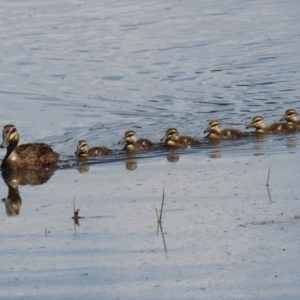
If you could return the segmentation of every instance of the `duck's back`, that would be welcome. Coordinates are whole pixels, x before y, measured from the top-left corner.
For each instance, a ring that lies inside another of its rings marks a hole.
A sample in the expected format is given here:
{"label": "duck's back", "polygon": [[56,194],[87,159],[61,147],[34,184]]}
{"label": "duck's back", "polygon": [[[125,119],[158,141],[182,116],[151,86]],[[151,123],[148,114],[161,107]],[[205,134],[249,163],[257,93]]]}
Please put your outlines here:
{"label": "duck's back", "polygon": [[222,131],[221,129],[221,134],[220,134],[222,138],[233,138],[231,139],[240,138],[242,136],[242,132],[240,130],[236,129],[223,129]]}
{"label": "duck's back", "polygon": [[296,126],[292,125],[288,123],[276,122],[266,127],[264,131],[268,133],[278,133],[285,132],[296,131]]}
{"label": "duck's back", "polygon": [[104,146],[100,147],[94,147],[90,149],[89,148],[88,155],[89,156],[97,156],[108,155],[111,151],[111,150]]}
{"label": "duck's back", "polygon": [[151,150],[149,149],[153,148],[154,144],[153,142],[147,139],[140,139],[134,144],[135,150]]}
{"label": "duck's back", "polygon": [[43,143],[28,143],[30,144],[25,144],[18,146],[15,150],[17,154],[18,158],[14,160],[13,154],[8,158],[7,163],[8,165],[12,165],[16,164],[15,168],[16,167],[20,167],[27,168],[47,168],[52,166],[56,164],[59,158],[59,154],[53,151],[49,144]]}
{"label": "duck's back", "polygon": [[199,144],[199,142],[196,138],[188,136],[180,136],[177,143],[184,146],[190,146]]}

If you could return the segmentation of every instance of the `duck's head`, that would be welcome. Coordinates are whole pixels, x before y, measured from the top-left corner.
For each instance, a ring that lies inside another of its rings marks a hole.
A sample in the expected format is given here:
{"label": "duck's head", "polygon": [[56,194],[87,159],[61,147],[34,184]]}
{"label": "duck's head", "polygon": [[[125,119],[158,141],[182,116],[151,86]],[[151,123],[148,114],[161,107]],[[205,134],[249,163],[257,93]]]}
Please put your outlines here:
{"label": "duck's head", "polygon": [[261,116],[254,116],[251,121],[250,124],[249,123],[247,127],[246,125],[246,129],[253,128],[257,128],[255,129],[260,130],[265,129],[266,125],[265,124],[264,118]]}
{"label": "duck's head", "polygon": [[84,140],[79,140],[77,144],[77,148],[75,152],[75,154],[79,157],[86,157],[88,156],[88,152],[89,148],[87,142]]}
{"label": "duck's head", "polygon": [[10,124],[9,125],[5,125],[3,129],[3,136],[2,134],[3,139],[2,143],[0,145],[1,148],[8,147],[13,143],[16,144],[19,142],[19,135],[17,130],[15,126]]}
{"label": "duck's head", "polygon": [[297,113],[295,109],[287,109],[285,112],[284,116],[279,120],[281,121],[285,121],[294,123],[297,122]]}
{"label": "duck's head", "polygon": [[123,138],[117,143],[120,144],[124,143],[129,144],[135,144],[137,141],[137,136],[135,132],[136,131],[130,130],[125,132]]}
{"label": "duck's head", "polygon": [[213,121],[210,121],[207,128],[204,132],[205,133],[215,133],[219,134],[221,131],[221,129],[219,121],[215,120],[211,120]]}
{"label": "duck's head", "polygon": [[168,143],[168,141],[177,142],[179,139],[179,133],[177,129],[175,128],[170,128],[168,129],[167,129],[165,134],[163,138],[161,138],[161,141],[165,141],[163,142]]}

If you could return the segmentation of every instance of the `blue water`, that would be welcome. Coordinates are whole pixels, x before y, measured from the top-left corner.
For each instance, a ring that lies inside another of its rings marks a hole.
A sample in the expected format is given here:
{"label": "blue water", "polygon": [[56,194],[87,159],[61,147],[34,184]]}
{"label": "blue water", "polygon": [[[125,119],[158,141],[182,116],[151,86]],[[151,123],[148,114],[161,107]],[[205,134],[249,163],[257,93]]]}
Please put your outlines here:
{"label": "blue water", "polygon": [[[126,129],[135,129],[139,136],[159,141],[168,127],[177,127],[182,134],[202,137],[210,119],[219,119],[223,127],[236,127],[243,131],[253,116],[257,114],[263,115],[268,123],[280,120],[286,108],[300,109],[299,100],[299,74],[300,58],[298,50],[300,46],[299,34],[298,1],[213,1],[174,1],[170,2],[146,1],[139,3],[132,1],[89,1],[80,3],[75,1],[27,2],[17,2],[5,1],[0,12],[3,17],[0,34],[2,48],[1,81],[0,94],[2,106],[1,114],[2,124],[14,123],[21,133],[21,142],[46,141],[55,145],[55,149],[65,155],[73,155],[78,139],[86,139],[92,146],[105,145],[116,150],[121,148],[117,144]],[[275,149],[283,146],[279,142]]]}
{"label": "blue water", "polygon": [[[11,1],[1,1],[0,14],[1,68],[0,86],[1,126],[12,123],[17,127],[21,137],[20,143],[49,142],[61,156],[58,170],[2,172],[0,223],[1,253],[0,298],[11,299],[254,299],[299,299],[299,272],[297,268],[299,248],[299,188],[297,183],[300,132],[267,135],[260,138],[250,134],[246,127],[254,115],[264,115],[267,124],[280,120],[287,108],[295,108],[300,114],[300,66],[299,1],[256,0],[174,1],[95,0]],[[159,142],[168,127],[176,127],[182,135],[196,136],[202,142],[194,147],[172,151],[159,147],[129,157],[118,143],[126,130],[133,129],[138,135]],[[212,144],[203,139],[208,122],[218,118],[223,128],[236,128],[248,133],[239,140],[225,140]],[[104,145],[114,150],[110,156],[78,160],[74,154],[79,139],[86,139],[91,147]],[[168,251],[166,256],[161,236],[156,234],[157,218],[154,210],[161,208],[162,190],[166,191],[163,224]],[[74,208],[80,208],[80,226],[76,226],[71,218]],[[270,170],[270,191],[265,185]],[[2,148],[0,158],[6,154]]]}

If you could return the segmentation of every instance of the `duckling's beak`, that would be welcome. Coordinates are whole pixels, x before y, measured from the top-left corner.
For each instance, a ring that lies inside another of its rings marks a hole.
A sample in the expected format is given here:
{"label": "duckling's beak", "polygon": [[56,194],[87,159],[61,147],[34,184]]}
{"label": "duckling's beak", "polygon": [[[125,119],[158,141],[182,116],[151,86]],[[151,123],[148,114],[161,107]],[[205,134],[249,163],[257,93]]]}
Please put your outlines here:
{"label": "duckling's beak", "polygon": [[210,128],[208,126],[204,132],[205,133],[209,133],[210,132]]}
{"label": "duckling's beak", "polygon": [[4,148],[9,146],[10,142],[10,140],[6,137],[5,137],[0,145],[1,148]]}
{"label": "duckling's beak", "polygon": [[124,144],[125,142],[125,137],[124,137],[117,143],[120,144]]}
{"label": "duckling's beak", "polygon": [[[208,139],[210,137],[211,133],[209,133],[202,139],[204,140]],[[207,133],[207,130],[205,130],[204,133]]]}
{"label": "duckling's beak", "polygon": [[163,142],[167,140],[167,136],[166,135],[159,140],[162,142]]}
{"label": "duckling's beak", "polygon": [[284,116],[279,120],[282,121],[286,121],[286,117]]}
{"label": "duckling's beak", "polygon": [[254,127],[252,122],[246,126],[246,129],[253,128]]}

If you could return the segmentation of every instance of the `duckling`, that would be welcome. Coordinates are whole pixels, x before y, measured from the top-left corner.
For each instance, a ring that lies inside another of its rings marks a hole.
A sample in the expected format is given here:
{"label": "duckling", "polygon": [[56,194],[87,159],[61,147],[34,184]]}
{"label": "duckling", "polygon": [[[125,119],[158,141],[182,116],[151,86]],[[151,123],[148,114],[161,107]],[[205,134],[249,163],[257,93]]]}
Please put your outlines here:
{"label": "duckling", "polygon": [[89,149],[87,142],[84,140],[79,140],[77,144],[77,148],[75,152],[76,155],[80,158],[85,158],[89,156],[99,156],[108,155],[111,151],[111,150],[104,146],[98,147],[94,147]]}
{"label": "duckling", "polygon": [[287,124],[293,128],[297,129],[295,130],[300,130],[300,120],[298,120],[297,113],[295,109],[287,109],[285,112],[284,116],[279,120],[282,121],[286,121]]}
{"label": "duckling", "polygon": [[176,128],[169,128],[168,130],[167,128],[165,135],[165,136],[160,140],[165,142],[165,146],[172,147],[180,147],[184,146],[185,147],[189,147],[193,145],[199,144],[199,142],[196,138],[188,136],[181,136]]}
{"label": "duckling", "polygon": [[147,139],[137,139],[137,137],[136,132],[132,130],[129,130],[125,132],[123,138],[117,143],[119,144],[126,143],[124,150],[131,151],[145,150],[149,150],[153,148],[154,147],[154,143],[151,141]]}
{"label": "duckling", "polygon": [[226,138],[227,139],[236,139],[241,137],[242,136],[242,132],[240,130],[236,129],[225,129],[221,130],[221,127],[219,121],[215,120],[211,120],[213,121],[210,121],[207,128],[204,132],[205,133],[210,133],[205,137],[212,139]]}
{"label": "duckling", "polygon": [[14,125],[9,124],[3,127],[3,140],[0,146],[2,148],[7,147],[7,152],[1,164],[1,168],[30,169],[49,168],[54,166],[57,162],[60,155],[52,150],[49,144],[43,143],[30,143],[17,146],[19,141],[19,133]]}
{"label": "duckling", "polygon": [[247,129],[252,127],[256,128],[256,133],[279,133],[283,132],[294,131],[294,129],[286,123],[279,123],[281,122],[274,123],[268,126],[266,126],[264,119],[262,116],[254,116],[251,121],[249,125],[245,128]]}

